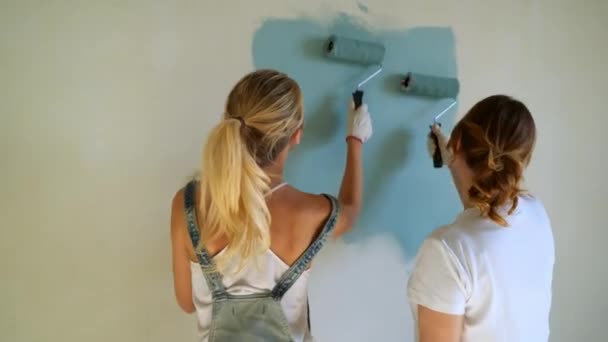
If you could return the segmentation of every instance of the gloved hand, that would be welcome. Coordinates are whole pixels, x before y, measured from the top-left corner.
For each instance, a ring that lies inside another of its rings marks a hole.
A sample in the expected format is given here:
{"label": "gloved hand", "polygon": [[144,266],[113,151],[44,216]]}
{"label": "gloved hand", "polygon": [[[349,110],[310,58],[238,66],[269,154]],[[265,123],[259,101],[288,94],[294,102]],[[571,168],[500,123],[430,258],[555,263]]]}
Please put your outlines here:
{"label": "gloved hand", "polygon": [[[448,138],[443,133],[440,126],[438,124],[434,124],[431,129],[433,133],[437,136],[438,141],[442,159],[443,160],[443,164],[448,166],[452,163],[453,154],[451,150],[447,148]],[[427,143],[429,155],[433,158],[433,155],[437,147],[434,140],[430,134],[429,134]]]}
{"label": "gloved hand", "polygon": [[359,140],[364,143],[371,137],[373,133],[371,116],[368,111],[368,108],[366,104],[362,104],[359,108],[355,109],[354,107],[354,103],[351,99],[348,115],[347,122],[347,130],[346,134],[347,138],[349,137],[353,137]]}

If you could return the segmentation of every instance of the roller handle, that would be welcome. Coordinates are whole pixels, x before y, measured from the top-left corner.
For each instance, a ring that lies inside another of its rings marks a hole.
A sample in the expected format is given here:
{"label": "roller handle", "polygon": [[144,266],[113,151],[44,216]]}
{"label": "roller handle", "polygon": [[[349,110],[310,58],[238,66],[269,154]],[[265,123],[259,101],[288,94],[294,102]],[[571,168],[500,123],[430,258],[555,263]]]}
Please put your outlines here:
{"label": "roller handle", "polygon": [[[443,162],[438,138],[436,134],[431,131],[430,135],[433,140],[435,144],[435,149],[433,153],[433,164],[434,168],[440,168],[443,166]],[[437,125],[441,126],[441,123]]]}
{"label": "roller handle", "polygon": [[362,101],[364,92],[360,90],[356,90],[356,91],[352,93],[354,105],[355,109],[357,109],[362,105]]}

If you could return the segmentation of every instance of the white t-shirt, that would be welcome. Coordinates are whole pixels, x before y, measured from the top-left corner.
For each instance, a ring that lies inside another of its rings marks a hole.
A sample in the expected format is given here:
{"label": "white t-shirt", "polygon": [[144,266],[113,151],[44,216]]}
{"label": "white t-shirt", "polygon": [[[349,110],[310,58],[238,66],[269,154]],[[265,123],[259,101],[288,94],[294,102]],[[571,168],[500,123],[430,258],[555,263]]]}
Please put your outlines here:
{"label": "white t-shirt", "polygon": [[421,305],[435,311],[455,315],[464,315],[463,342],[548,342],[552,278],[554,259],[554,243],[550,222],[542,203],[533,197],[521,196],[515,213],[505,217],[510,226],[502,227],[481,216],[477,209],[467,209],[451,224],[438,229],[423,243],[416,260],[416,264],[408,285],[408,293],[414,316],[417,317],[417,306]]}

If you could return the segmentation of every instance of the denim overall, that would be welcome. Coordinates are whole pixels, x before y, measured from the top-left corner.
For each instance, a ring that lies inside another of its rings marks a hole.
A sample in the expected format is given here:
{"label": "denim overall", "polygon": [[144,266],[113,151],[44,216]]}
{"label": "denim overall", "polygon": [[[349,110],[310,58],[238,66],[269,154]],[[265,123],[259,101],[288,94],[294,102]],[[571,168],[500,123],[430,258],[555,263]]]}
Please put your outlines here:
{"label": "denim overall", "polygon": [[[222,275],[218,271],[209,255],[204,247],[197,253],[198,260],[212,296],[212,318],[208,338],[210,342],[256,342],[293,341],[290,332],[287,320],[280,304],[282,297],[290,288],[307,268],[312,259],[319,251],[334,228],[339,214],[339,206],[337,201],[332,195],[324,195],[331,201],[332,211],[320,234],[288,270],[281,277],[273,289],[265,293],[246,295],[232,295],[228,293],[222,282]],[[196,216],[195,196],[196,182],[192,181],[185,188],[185,207],[189,234],[196,251],[200,237]]]}

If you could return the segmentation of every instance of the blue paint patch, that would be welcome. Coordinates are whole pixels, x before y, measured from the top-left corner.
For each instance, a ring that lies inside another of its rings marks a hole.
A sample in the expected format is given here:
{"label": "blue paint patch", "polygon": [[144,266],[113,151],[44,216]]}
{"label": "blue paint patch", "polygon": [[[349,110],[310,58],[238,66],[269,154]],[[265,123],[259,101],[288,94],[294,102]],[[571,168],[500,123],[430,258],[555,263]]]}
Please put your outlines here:
{"label": "blue paint patch", "polygon": [[369,11],[369,10],[368,6],[361,2],[358,2],[357,5],[360,10],[364,13],[368,13]]}
{"label": "blue paint patch", "polygon": [[[253,60],[256,68],[273,68],[285,72],[298,81],[304,92],[305,104],[305,129],[302,143],[293,151],[287,164],[286,175],[288,181],[302,190],[315,193],[329,192],[337,195],[345,160],[345,117],[354,82],[365,71],[365,67],[339,63],[326,59],[322,52],[324,42],[331,33],[358,39],[380,41],[386,48],[383,73],[366,84],[364,101],[368,103],[373,120],[374,135],[364,148],[364,209],[356,227],[346,237],[347,241],[367,238],[375,234],[389,234],[397,240],[405,255],[414,255],[424,238],[434,229],[451,221],[460,210],[461,206],[447,169],[434,169],[426,147],[429,128],[433,117],[451,101],[420,98],[406,95],[399,90],[399,80],[407,71],[450,77],[457,77],[454,35],[450,28],[436,27],[420,27],[399,31],[371,31],[355,18],[341,14],[329,25],[325,26],[308,19],[272,19],[265,21],[255,34],[253,44]],[[454,108],[441,119],[445,128],[450,129],[454,119]]]}

